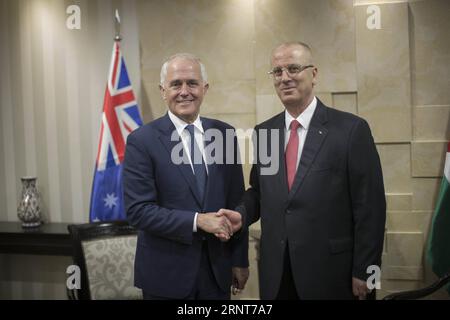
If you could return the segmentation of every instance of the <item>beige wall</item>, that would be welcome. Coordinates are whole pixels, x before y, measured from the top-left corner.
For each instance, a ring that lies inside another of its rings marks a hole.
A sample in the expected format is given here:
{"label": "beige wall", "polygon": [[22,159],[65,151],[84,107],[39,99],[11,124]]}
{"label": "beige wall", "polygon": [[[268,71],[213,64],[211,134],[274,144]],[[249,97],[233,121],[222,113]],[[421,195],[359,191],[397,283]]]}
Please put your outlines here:
{"label": "beige wall", "polygon": [[[311,44],[319,71],[318,97],[325,103],[366,118],[372,129],[382,161],[388,206],[387,227],[381,294],[423,286],[434,279],[424,262],[424,247],[443,169],[444,142],[450,138],[450,43],[448,39],[450,2],[445,0],[381,1],[321,0],[200,0],[74,1],[82,7],[82,30],[70,31],[65,28],[65,7],[74,2],[57,0],[0,0],[0,79],[0,219],[14,221],[20,188],[20,176],[37,174],[45,213],[48,221],[87,222],[93,166],[98,140],[101,107],[112,43],[113,26],[111,18],[113,8],[117,6],[122,10],[124,40],[122,44],[131,78],[146,122],[163,115],[166,109],[158,92],[159,72],[162,61],[175,52],[186,51],[200,55],[207,68],[211,87],[202,107],[203,115],[219,118],[243,129],[249,128],[282,110],[267,74],[270,50],[278,43],[287,40],[301,40]],[[12,292],[7,297],[28,297],[26,291],[31,284],[34,298],[64,297],[57,272],[42,282],[37,275],[22,281],[13,272],[14,261],[20,263],[45,262],[43,258],[0,256],[0,273],[8,275],[0,279],[0,292]],[[367,6],[377,3],[381,13],[381,30],[369,30],[366,26]],[[255,252],[251,249],[252,278],[242,297],[258,298]],[[65,268],[66,261],[59,261],[60,268]]]}
{"label": "beige wall", "polygon": [[[0,129],[1,134],[0,177],[4,177],[0,185],[0,220],[17,221],[16,208],[21,189],[20,177],[30,175],[38,177],[38,184],[46,220],[53,222],[87,222],[92,178],[99,137],[101,113],[115,31],[112,17],[114,8],[120,8],[123,21],[123,41],[122,46],[131,80],[137,96],[140,96],[139,49],[135,1],[82,1],[40,0],[0,0],[1,79],[1,114]],[[81,30],[66,29],[66,7],[76,2],[81,8]]]}
{"label": "beige wall", "polygon": [[[165,110],[157,88],[160,64],[167,56],[180,51],[188,51],[198,54],[206,64],[210,77],[211,88],[203,106],[203,114],[223,119],[240,128],[249,128],[282,110],[267,74],[270,50],[279,42],[291,40],[303,40],[311,45],[319,71],[317,94],[324,102],[342,110],[357,114],[368,120],[373,132],[382,162],[386,187],[388,210],[381,296],[393,291],[417,288],[435,279],[425,268],[423,250],[443,168],[445,141],[449,139],[450,89],[450,42],[446,33],[450,26],[446,15],[450,10],[450,2],[443,0],[409,1],[377,1],[324,0],[320,1],[284,0],[150,1],[138,1],[144,102],[148,101],[147,109],[149,118],[155,118],[164,114]],[[378,4],[381,15],[381,30],[367,29],[367,7],[372,4]],[[252,285],[243,296],[257,297],[256,277],[252,277]]]}
{"label": "beige wall", "polygon": [[[123,40],[122,46],[131,80],[136,94],[140,97],[139,45],[135,2],[128,0],[95,0],[73,1],[51,0],[0,0],[0,206],[0,221],[17,221],[16,209],[21,191],[20,177],[32,175],[38,176],[38,189],[41,193],[43,213],[46,221],[55,222],[87,222],[94,163],[98,145],[102,107],[114,37],[113,11],[116,7],[121,11]],[[0,255],[0,298],[65,298],[65,271],[70,262],[69,258]],[[81,10],[81,30],[66,29],[66,7],[77,3]],[[35,270],[46,269],[45,276]],[[29,266],[30,272],[23,272],[25,266]],[[48,268],[42,267],[47,262]]]}

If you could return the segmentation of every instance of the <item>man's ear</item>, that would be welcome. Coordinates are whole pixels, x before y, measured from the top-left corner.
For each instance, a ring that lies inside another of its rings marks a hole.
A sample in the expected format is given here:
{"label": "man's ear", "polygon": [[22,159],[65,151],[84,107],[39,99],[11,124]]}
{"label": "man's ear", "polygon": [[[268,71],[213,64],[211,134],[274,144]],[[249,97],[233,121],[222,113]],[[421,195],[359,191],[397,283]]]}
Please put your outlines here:
{"label": "man's ear", "polygon": [[314,87],[315,85],[316,87],[317,83],[318,78],[317,80],[318,71],[317,67],[314,67],[312,71],[313,73],[313,78],[312,83]]}
{"label": "man's ear", "polygon": [[204,84],[204,94],[206,94],[209,88],[209,83],[205,83],[207,84]]}
{"label": "man's ear", "polygon": [[160,84],[159,83],[159,87],[162,99],[165,100],[166,100],[166,96],[164,87]]}

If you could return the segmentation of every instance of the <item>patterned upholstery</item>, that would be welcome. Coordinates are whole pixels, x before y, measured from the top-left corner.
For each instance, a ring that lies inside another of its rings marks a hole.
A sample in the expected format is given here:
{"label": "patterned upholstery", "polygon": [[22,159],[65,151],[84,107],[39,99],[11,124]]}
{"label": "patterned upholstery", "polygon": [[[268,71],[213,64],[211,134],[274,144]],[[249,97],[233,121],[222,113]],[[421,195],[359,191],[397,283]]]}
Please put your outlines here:
{"label": "patterned upholstery", "polygon": [[72,240],[73,248],[73,263],[80,268],[80,276],[79,287],[67,287],[67,294],[69,299],[74,300],[139,299],[143,298],[141,290],[133,286],[134,282],[134,264],[138,230],[129,225],[127,221],[116,221],[96,222],[80,224],[72,224],[68,225],[68,230]]}
{"label": "patterned upholstery", "polygon": [[134,262],[137,239],[136,235],[129,235],[127,236],[119,236],[108,238],[103,238],[86,241],[82,241],[82,245],[88,277],[91,300],[118,299],[142,299],[142,294],[141,290],[133,286],[134,268]]}

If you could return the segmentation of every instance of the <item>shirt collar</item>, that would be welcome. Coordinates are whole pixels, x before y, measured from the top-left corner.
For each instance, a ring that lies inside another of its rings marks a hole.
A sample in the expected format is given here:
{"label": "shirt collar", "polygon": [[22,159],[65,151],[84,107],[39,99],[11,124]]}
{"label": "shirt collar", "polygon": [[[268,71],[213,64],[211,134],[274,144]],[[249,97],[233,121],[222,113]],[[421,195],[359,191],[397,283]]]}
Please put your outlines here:
{"label": "shirt collar", "polygon": [[[177,133],[181,136],[184,130],[189,123],[186,122],[178,117],[169,110],[168,109],[168,114],[170,119],[174,125],[177,131]],[[196,120],[192,123],[203,135],[204,132],[203,127],[201,121],[200,116],[197,116]]]}
{"label": "shirt collar", "polygon": [[317,105],[317,100],[315,96],[311,102],[306,108],[296,119],[290,115],[290,114],[286,109],[285,112],[285,124],[286,130],[290,130],[290,125],[291,123],[294,119],[298,121],[304,129],[308,130],[311,120]]}

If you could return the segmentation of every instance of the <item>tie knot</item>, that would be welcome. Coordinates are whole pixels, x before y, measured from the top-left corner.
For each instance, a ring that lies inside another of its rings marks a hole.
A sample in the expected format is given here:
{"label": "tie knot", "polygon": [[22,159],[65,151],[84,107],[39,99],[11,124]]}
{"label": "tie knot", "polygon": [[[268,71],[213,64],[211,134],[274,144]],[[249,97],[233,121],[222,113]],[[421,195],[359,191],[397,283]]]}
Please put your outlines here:
{"label": "tie knot", "polygon": [[300,127],[300,123],[296,120],[292,120],[294,121],[291,121],[290,125],[290,129],[296,131],[298,131],[296,130]]}
{"label": "tie knot", "polygon": [[195,128],[193,124],[190,124],[186,126],[185,129],[186,130],[187,130],[192,138],[194,135],[194,130]]}

